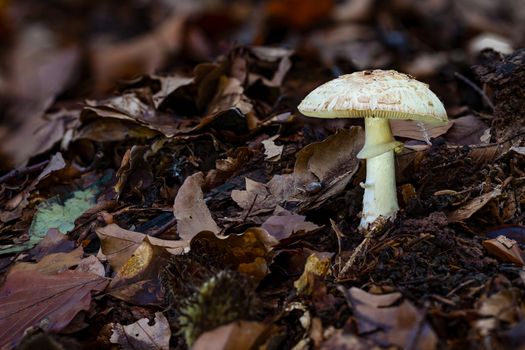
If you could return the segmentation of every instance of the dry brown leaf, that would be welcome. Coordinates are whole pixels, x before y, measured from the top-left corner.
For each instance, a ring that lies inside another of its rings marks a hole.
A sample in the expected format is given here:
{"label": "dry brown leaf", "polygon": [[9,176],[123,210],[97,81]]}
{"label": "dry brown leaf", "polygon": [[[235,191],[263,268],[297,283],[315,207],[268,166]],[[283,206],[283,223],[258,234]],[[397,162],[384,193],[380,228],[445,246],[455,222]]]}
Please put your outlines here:
{"label": "dry brown leaf", "polygon": [[504,262],[508,262],[513,263],[519,266],[523,266],[524,262],[522,256],[523,252],[515,240],[506,237],[506,236],[501,235],[496,238],[482,241],[482,243],[489,253],[495,256]]}
{"label": "dry brown leaf", "polygon": [[440,124],[422,123],[409,120],[397,120],[393,119],[395,120],[390,120],[390,125],[394,136],[412,139],[426,142],[430,142],[430,138],[435,138],[445,134],[454,124],[454,121],[449,121],[445,124],[442,125]]}
{"label": "dry brown leaf", "polygon": [[152,97],[155,108],[159,109],[158,108],[162,103],[166,97],[179,88],[190,84],[193,82],[193,78],[185,77],[176,75],[172,76],[168,76],[164,77],[158,76],[152,76],[152,78],[159,80],[161,85],[160,90],[155,93]]}
{"label": "dry brown leaf", "polygon": [[342,350],[368,350],[373,348],[373,344],[368,340],[364,339],[353,334],[346,333],[341,329],[337,329],[334,334],[331,335],[325,342],[321,344],[320,349],[323,350],[331,350],[335,349]]}
{"label": "dry brown leaf", "polygon": [[315,279],[319,277],[322,278],[328,273],[330,266],[331,259],[334,253],[328,252],[315,252],[308,256],[303,273],[302,274],[299,279],[294,282],[294,287],[296,288],[298,295],[311,295],[314,291],[315,286],[316,288]]}
{"label": "dry brown leaf", "polygon": [[150,325],[150,320],[147,318],[143,318],[129,325],[124,326],[118,323],[112,325],[113,332],[109,341],[114,344],[119,344],[122,349],[127,350],[169,350],[169,341],[171,337],[171,331],[168,321],[161,312],[155,312],[154,324]]}
{"label": "dry brown leaf", "polygon": [[184,18],[177,16],[173,16],[165,21],[152,32],[125,42],[97,47],[93,48],[91,54],[91,64],[96,82],[96,87],[98,91],[105,91],[112,87],[117,80],[132,77],[143,74],[151,74],[163,64],[164,64],[169,55],[177,51],[182,43],[182,31]]}
{"label": "dry brown leaf", "polygon": [[[359,165],[359,161],[356,156],[361,149],[364,143],[364,133],[361,127],[352,127],[348,130],[343,130],[321,142],[311,144],[305,147],[297,153],[293,176],[296,190],[302,192],[295,196],[302,201],[301,208],[306,209],[312,209],[318,206],[331,197],[339,193],[343,190],[357,170]],[[320,188],[315,193],[309,190],[312,183],[319,183]]]}
{"label": "dry brown leaf", "polygon": [[29,327],[39,327],[50,332],[56,332],[66,327],[79,311],[89,309],[91,298],[91,291],[103,291],[109,281],[94,274],[68,270],[57,274],[43,274],[35,270],[23,270],[9,273],[4,283],[0,289],[0,347],[8,349],[14,347]]}
{"label": "dry brown leaf", "polygon": [[225,266],[231,266],[241,272],[251,276],[258,280],[262,279],[268,272],[267,260],[269,259],[268,254],[277,241],[263,229],[259,228],[253,227],[238,235],[234,234],[224,237],[218,237],[210,231],[204,231],[198,234],[192,239],[190,249],[198,251],[211,251],[215,255],[220,256]]}
{"label": "dry brown leaf", "polygon": [[216,233],[220,232],[220,229],[212,217],[210,212],[204,201],[203,196],[202,187],[204,183],[204,176],[201,171],[186,178],[183,184],[176,195],[173,208],[174,215],[177,220],[177,234],[184,240],[190,241],[196,234],[202,231],[210,231]]}
{"label": "dry brown leaf", "polygon": [[487,297],[482,297],[478,303],[478,307],[477,311],[480,316],[496,318],[501,321],[512,323],[518,320],[520,316],[520,309],[523,313],[523,306],[521,302],[521,293],[516,289],[507,289],[498,292]]}
{"label": "dry brown leaf", "polygon": [[144,154],[148,151],[148,147],[135,145],[131,147],[131,149],[127,150],[122,159],[120,168],[118,170],[116,175],[117,179],[117,183],[115,185],[115,191],[117,194],[117,199],[119,199],[125,189],[131,190],[135,193],[143,193],[147,192],[148,188],[153,184],[154,178],[150,165],[145,159]]}
{"label": "dry brown leaf", "polygon": [[52,156],[49,162],[37,178],[30,183],[24,190],[11,199],[6,203],[5,210],[0,212],[0,221],[7,222],[16,219],[20,217],[23,209],[29,204],[28,199],[32,191],[36,188],[40,181],[46,178],[54,172],[63,169],[66,165],[66,164],[61,153],[59,152]]}
{"label": "dry brown leaf", "polygon": [[229,78],[225,76],[220,76],[216,94],[208,105],[207,114],[213,115],[227,110],[233,108],[238,108],[244,116],[251,111],[253,107],[248,98],[244,94],[244,89],[240,81],[235,78]]}
{"label": "dry brown leaf", "polygon": [[21,271],[35,271],[41,274],[47,275],[65,271],[74,266],[76,266],[80,263],[83,252],[82,246],[68,253],[56,253],[45,256],[41,261],[35,264],[35,263],[22,262],[15,265],[9,272],[13,273]]}
{"label": "dry brown leaf", "polygon": [[472,115],[468,115],[457,118],[453,120],[454,124],[450,129],[445,136],[445,138],[449,143],[461,145],[478,145],[484,143],[481,138],[485,132],[489,127],[479,118]]}
{"label": "dry brown leaf", "polygon": [[461,207],[452,212],[447,216],[450,223],[459,222],[465,220],[469,218],[476,212],[486,205],[489,201],[501,195],[501,189],[497,188],[489,192],[484,194],[471,200],[467,203]]}
{"label": "dry brown leaf", "polygon": [[263,141],[262,142],[263,145],[265,150],[264,152],[265,156],[265,159],[271,161],[276,161],[280,160],[283,150],[284,146],[282,145],[276,145],[274,141],[281,135],[276,135],[272,137]]}
{"label": "dry brown leaf", "polygon": [[86,101],[86,105],[81,115],[81,120],[85,123],[97,118],[114,119],[131,122],[163,134],[167,137],[175,136],[180,130],[180,125],[174,120],[172,116],[162,113],[156,110],[153,105],[146,104],[134,93],[125,93],[106,100],[95,101],[93,100]]}
{"label": "dry brown leaf", "polygon": [[116,271],[122,267],[129,259],[135,251],[142,243],[147,236],[152,245],[164,248],[174,254],[180,254],[190,243],[182,240],[177,241],[165,240],[148,236],[142,233],[126,230],[115,224],[111,224],[104,227],[97,228],[96,232],[101,242],[101,251],[107,259],[112,268]]}
{"label": "dry brown leaf", "polygon": [[261,225],[261,228],[266,230],[271,235],[278,240],[281,240],[290,236],[295,232],[303,231],[306,232],[313,231],[319,229],[320,227],[311,222],[305,221],[305,216],[294,214],[278,206],[272,215]]}
{"label": "dry brown leaf", "polygon": [[192,347],[193,350],[250,350],[256,345],[259,339],[264,333],[268,327],[267,325],[258,322],[240,321],[225,325],[204,333],[196,340]]}
{"label": "dry brown leaf", "polygon": [[267,184],[263,184],[245,177],[246,186],[246,190],[233,190],[231,194],[232,199],[244,210],[241,216],[244,217],[255,217],[261,214],[272,212],[276,207],[278,205],[289,199],[293,193],[293,176],[289,174],[284,175],[275,175]]}
{"label": "dry brown leaf", "polygon": [[62,252],[69,252],[75,248],[75,242],[68,239],[67,235],[62,234],[56,229],[49,229],[46,235],[43,240],[39,242],[36,246],[29,251],[29,255],[36,261],[40,261],[44,257],[50,254]]}
{"label": "dry brown leaf", "polygon": [[107,289],[107,293],[115,297],[135,305],[161,305],[164,300],[164,295],[162,286],[158,277],[162,268],[167,264],[171,254],[163,247],[152,245],[147,236],[129,258],[116,272],[115,276],[110,283]]}
{"label": "dry brown leaf", "polygon": [[93,255],[89,255],[89,256],[81,260],[77,267],[76,266],[75,271],[90,273],[97,275],[101,277],[105,277],[106,273],[104,265],[101,262],[98,258]]}
{"label": "dry brown leaf", "polygon": [[401,298],[401,293],[394,293],[382,295],[376,295],[368,293],[358,288],[352,287],[350,290],[346,291],[346,295],[354,310],[358,328],[360,335],[369,334],[367,337],[375,342],[378,346],[385,347],[396,345],[406,349],[413,349],[432,350],[436,348],[438,338],[430,326],[425,320],[424,314],[406,300],[397,306],[390,306]]}

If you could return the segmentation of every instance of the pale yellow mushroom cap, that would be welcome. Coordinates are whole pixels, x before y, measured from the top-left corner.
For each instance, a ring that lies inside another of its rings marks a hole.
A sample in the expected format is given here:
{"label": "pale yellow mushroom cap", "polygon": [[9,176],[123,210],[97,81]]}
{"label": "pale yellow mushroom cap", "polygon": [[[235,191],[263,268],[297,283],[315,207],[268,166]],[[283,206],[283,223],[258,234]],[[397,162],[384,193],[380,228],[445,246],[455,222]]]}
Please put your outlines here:
{"label": "pale yellow mushroom cap", "polygon": [[420,82],[408,75],[392,70],[370,70],[343,75],[320,86],[307,95],[298,107],[299,111],[306,116],[322,118],[360,118],[371,117],[393,119],[407,119],[425,122],[447,122],[447,115],[444,107],[439,99],[429,88],[427,84]]}

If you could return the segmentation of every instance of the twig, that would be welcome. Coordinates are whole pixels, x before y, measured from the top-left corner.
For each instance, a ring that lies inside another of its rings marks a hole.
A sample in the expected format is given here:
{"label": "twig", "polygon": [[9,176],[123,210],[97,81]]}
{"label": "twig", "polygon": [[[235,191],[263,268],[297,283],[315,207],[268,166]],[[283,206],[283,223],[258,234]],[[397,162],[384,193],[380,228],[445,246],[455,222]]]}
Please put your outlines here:
{"label": "twig", "polygon": [[153,237],[157,237],[161,235],[176,224],[177,223],[177,219],[174,217],[171,219],[165,224],[161,226],[157,229],[149,233],[148,235]]}
{"label": "twig", "polygon": [[244,217],[243,221],[246,221],[248,217],[251,213],[258,197],[258,194],[255,194],[253,201],[249,209]]}
{"label": "twig", "polygon": [[15,169],[0,177],[0,184],[4,183],[10,180],[19,176],[25,175],[42,169],[49,163],[49,160],[44,160],[46,161],[29,166],[19,169]]}
{"label": "twig", "polygon": [[371,237],[372,237],[371,232],[368,232],[365,237],[364,239],[354,251],[351,256],[346,263],[339,273],[339,277],[344,276],[346,273],[353,265],[358,256],[360,256],[362,251],[367,247]]}
{"label": "twig", "polygon": [[455,71],[454,76],[462,81],[468,85],[479,94],[488,105],[491,109],[493,111],[495,110],[494,106],[492,102],[484,92],[482,89],[481,89],[474,83],[469,79],[460,73]]}
{"label": "twig", "polygon": [[344,236],[343,234],[337,226],[335,222],[330,218],[329,220],[331,224],[331,226],[335,233],[337,238],[338,244],[338,257],[339,259],[338,266],[341,266],[341,258],[342,246],[341,241]]}
{"label": "twig", "polygon": [[369,228],[365,234],[363,241],[358,245],[348,260],[345,265],[340,271],[338,277],[339,278],[342,276],[352,267],[356,260],[367,247],[372,237],[376,234],[383,230],[388,221],[388,220],[380,216]]}

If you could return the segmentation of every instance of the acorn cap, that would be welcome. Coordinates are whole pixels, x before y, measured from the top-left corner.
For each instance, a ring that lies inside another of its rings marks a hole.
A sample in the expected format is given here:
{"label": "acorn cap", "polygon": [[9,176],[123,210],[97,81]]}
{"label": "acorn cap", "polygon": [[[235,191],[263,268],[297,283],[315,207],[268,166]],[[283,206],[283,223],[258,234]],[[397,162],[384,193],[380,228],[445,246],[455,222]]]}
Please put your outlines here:
{"label": "acorn cap", "polygon": [[447,116],[444,106],[438,98],[429,88],[427,84],[420,82],[408,75],[392,70],[370,70],[343,75],[318,87],[305,97],[298,107],[299,111],[306,116],[322,118],[364,118],[371,117],[393,119],[407,119],[432,123],[447,122]]}

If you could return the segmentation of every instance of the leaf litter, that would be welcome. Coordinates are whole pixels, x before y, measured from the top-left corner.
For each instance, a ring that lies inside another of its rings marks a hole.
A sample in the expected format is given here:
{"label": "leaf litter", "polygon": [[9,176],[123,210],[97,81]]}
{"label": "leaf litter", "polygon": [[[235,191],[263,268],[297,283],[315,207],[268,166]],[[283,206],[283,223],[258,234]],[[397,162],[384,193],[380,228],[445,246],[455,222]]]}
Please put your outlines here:
{"label": "leaf litter", "polygon": [[[0,246],[2,347],[9,348],[45,337],[62,346],[145,348],[346,348],[523,348],[523,275],[525,172],[523,116],[524,49],[510,50],[523,44],[516,36],[524,12],[509,2],[507,12],[480,0],[384,3],[361,1],[265,1],[254,3],[161,2],[117,4],[56,5],[51,15],[37,23],[28,13],[44,13],[36,2],[9,3],[0,9],[0,26],[11,40],[0,50],[0,63],[12,71],[0,80]],[[311,89],[341,74],[369,68],[399,69],[428,83],[446,105],[450,121],[444,127],[393,121],[393,133],[406,147],[395,159],[401,210],[395,221],[365,235],[358,230],[365,167],[355,156],[363,144],[363,125],[357,120],[312,120],[299,115],[295,107]],[[496,30],[505,52],[479,49],[479,39]],[[71,13],[84,13],[71,31]],[[94,22],[112,31],[92,30]]]}

